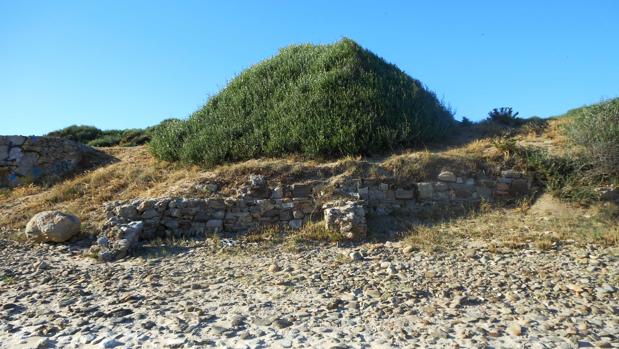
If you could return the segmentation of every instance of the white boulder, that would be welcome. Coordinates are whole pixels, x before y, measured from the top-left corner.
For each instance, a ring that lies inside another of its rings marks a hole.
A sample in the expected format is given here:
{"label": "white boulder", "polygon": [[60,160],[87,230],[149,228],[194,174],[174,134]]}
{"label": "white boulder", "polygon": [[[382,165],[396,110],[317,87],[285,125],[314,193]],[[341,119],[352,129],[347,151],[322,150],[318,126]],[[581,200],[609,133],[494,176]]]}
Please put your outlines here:
{"label": "white boulder", "polygon": [[70,239],[78,233],[79,233],[81,223],[79,218],[73,215],[64,213],[59,211],[45,211],[37,214],[29,221],[26,227],[25,234],[28,239],[41,242],[64,242]]}

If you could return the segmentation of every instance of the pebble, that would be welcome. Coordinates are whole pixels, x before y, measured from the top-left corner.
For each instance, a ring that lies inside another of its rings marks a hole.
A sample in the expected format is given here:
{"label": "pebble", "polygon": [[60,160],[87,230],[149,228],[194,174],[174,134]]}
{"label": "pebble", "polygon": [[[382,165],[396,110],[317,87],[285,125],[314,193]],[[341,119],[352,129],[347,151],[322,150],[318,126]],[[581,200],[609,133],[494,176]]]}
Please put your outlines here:
{"label": "pebble", "polygon": [[[27,246],[0,239],[0,275],[11,275],[11,284],[0,283],[0,348],[20,348],[24,340],[33,348],[36,340],[49,339],[49,347],[137,348],[141,347],[172,348],[229,347],[367,347],[494,347],[571,348],[579,343],[599,347],[611,347],[617,335],[615,309],[619,308],[615,283],[619,276],[619,262],[609,248],[597,247],[593,250],[569,244],[547,252],[522,248],[494,254],[481,243],[464,245],[461,250],[433,252],[407,250],[401,243],[368,244],[353,250],[336,246],[311,247],[291,251],[281,248],[244,246],[236,242],[223,254],[208,245],[188,248],[179,253],[162,254],[152,260],[130,257],[115,263],[101,263],[66,250],[41,245]],[[595,256],[595,269],[579,255]]]}

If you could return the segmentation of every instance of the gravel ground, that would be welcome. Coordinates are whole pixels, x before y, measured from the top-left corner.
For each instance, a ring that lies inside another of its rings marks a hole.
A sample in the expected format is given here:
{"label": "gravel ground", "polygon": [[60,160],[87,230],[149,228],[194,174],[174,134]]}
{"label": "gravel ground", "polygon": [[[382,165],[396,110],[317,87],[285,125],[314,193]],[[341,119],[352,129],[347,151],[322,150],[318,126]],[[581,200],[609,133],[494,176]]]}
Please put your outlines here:
{"label": "gravel ground", "polygon": [[144,255],[108,265],[83,256],[76,247],[57,245],[24,246],[8,240],[0,240],[0,348],[174,348],[197,347],[264,348],[276,347],[365,348],[396,347],[534,348],[619,347],[619,304],[618,299],[619,265],[616,250],[566,245],[557,250],[543,251],[532,249],[489,250],[486,244],[473,241],[464,242],[460,249],[440,253],[414,251],[397,243],[369,244],[354,248],[323,246],[290,251],[281,246],[245,245],[222,249],[205,243],[189,248],[178,247],[156,257],[156,248],[143,250]]}

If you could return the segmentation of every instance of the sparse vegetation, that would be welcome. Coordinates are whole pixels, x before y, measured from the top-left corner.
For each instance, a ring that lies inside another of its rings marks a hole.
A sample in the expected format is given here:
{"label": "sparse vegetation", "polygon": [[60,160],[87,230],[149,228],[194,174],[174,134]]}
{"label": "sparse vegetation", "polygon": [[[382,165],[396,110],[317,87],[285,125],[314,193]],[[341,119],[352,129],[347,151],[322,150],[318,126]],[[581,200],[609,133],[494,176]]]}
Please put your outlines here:
{"label": "sparse vegetation", "polygon": [[51,132],[46,136],[58,137],[72,140],[81,143],[96,147],[102,147],[121,146],[126,147],[142,145],[148,143],[151,139],[153,134],[158,128],[177,121],[177,119],[168,119],[163,121],[158,125],[142,129],[110,130],[101,130],[93,126],[79,125],[74,125],[55,131]]}
{"label": "sparse vegetation", "polygon": [[619,98],[594,105],[573,110],[567,113],[563,117],[566,121],[562,123],[562,132],[567,142],[571,146],[556,155],[543,148],[517,145],[514,141],[504,141],[497,145],[505,151],[514,155],[523,162],[527,169],[536,173],[550,191],[561,198],[588,204],[598,200],[600,193],[597,189],[602,186],[619,184]]}
{"label": "sparse vegetation", "polygon": [[279,54],[246,70],[186,121],[171,123],[155,132],[153,141],[150,145],[153,154],[161,159],[202,165],[209,167],[225,162],[244,160],[258,157],[297,154],[312,158],[379,153],[403,147],[418,145],[445,137],[455,123],[451,112],[446,108],[419,82],[351,40],[345,39],[331,45],[297,45],[281,49]]}
{"label": "sparse vegetation", "polygon": [[447,249],[458,245],[459,240],[469,238],[480,239],[494,243],[496,247],[518,248],[527,247],[530,243],[534,247],[544,250],[554,248],[563,241],[573,240],[579,243],[594,243],[604,246],[619,246],[619,227],[615,224],[619,216],[619,208],[616,204],[598,205],[587,208],[575,207],[554,200],[547,196],[538,204],[531,204],[527,202],[511,207],[492,208],[485,206],[469,215],[454,219],[436,222],[432,224],[422,224],[413,226],[405,237],[405,243],[420,249],[434,251]]}

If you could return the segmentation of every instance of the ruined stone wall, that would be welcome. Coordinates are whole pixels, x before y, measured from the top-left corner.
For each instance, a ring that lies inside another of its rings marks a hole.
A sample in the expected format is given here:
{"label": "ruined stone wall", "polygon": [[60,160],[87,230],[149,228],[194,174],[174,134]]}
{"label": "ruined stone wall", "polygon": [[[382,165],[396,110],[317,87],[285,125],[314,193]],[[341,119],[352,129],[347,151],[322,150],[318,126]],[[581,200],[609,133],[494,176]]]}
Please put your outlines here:
{"label": "ruined stone wall", "polygon": [[[391,183],[387,180],[351,179],[341,184],[333,192],[325,193],[325,184],[319,181],[286,185],[269,186],[263,176],[252,176],[247,186],[240,189],[239,196],[223,198],[147,198],[128,201],[117,201],[106,203],[106,209],[110,226],[141,220],[144,224],[143,234],[144,238],[180,236],[196,236],[211,232],[242,233],[260,226],[275,225],[297,229],[309,221],[323,219],[325,209],[329,209],[334,217],[347,215],[337,213],[338,207],[330,202],[342,201],[341,207],[348,207],[352,201],[362,208],[363,215],[388,215],[396,211],[407,211],[412,214],[429,206],[472,204],[485,200],[490,201],[521,196],[529,192],[531,180],[518,171],[503,171],[500,178],[461,178],[446,170],[440,174],[436,181],[412,183],[406,185]],[[361,212],[356,208],[350,212]],[[332,222],[335,227],[340,223]]]}
{"label": "ruined stone wall", "polygon": [[78,171],[86,169],[111,160],[111,157],[92,148],[69,140],[51,137],[0,136],[0,187],[13,187],[29,183],[54,183]]}
{"label": "ruined stone wall", "polygon": [[194,198],[151,198],[109,202],[105,206],[109,220],[108,225],[112,226],[135,221],[142,221],[144,225],[142,234],[143,238],[182,236],[198,236],[211,232],[228,232],[241,233],[260,226],[275,225],[297,229],[309,221],[322,218],[322,212],[318,203],[312,197],[313,192],[311,184],[298,184],[284,190],[281,186],[273,188],[253,186],[249,195],[243,195],[239,197],[198,199]]}

